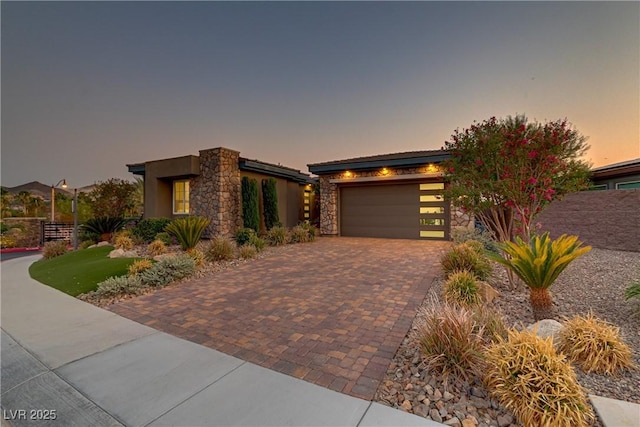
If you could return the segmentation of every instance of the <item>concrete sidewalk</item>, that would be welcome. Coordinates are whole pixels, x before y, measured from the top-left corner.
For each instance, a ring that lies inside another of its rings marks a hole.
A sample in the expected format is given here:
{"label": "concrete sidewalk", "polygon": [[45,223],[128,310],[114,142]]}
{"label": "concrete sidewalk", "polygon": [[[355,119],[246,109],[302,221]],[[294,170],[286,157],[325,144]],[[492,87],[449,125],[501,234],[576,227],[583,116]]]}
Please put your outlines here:
{"label": "concrete sidewalk", "polygon": [[31,256],[2,262],[1,324],[2,330],[1,354],[2,374],[1,393],[2,425],[119,426],[163,426],[253,425],[420,426],[439,426],[435,422],[378,404],[349,396],[251,364],[208,348],[149,328],[78,300],[32,280],[27,267],[40,256]]}

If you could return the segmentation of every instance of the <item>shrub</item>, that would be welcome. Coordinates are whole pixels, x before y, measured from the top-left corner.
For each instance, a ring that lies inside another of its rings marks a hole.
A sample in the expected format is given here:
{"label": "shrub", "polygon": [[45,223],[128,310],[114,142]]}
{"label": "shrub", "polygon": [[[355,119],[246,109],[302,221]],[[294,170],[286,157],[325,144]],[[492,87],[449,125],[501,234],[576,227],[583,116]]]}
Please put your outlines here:
{"label": "shrub", "polygon": [[60,256],[65,254],[68,250],[68,243],[65,241],[59,240],[61,241],[52,241],[45,243],[42,253],[44,259],[48,259]]}
{"label": "shrub", "polygon": [[139,276],[144,285],[157,287],[166,285],[176,280],[182,279],[190,276],[194,273],[196,268],[194,260],[187,254],[182,254],[165,258],[154,264],[151,268],[140,273]]}
{"label": "shrub", "polygon": [[481,243],[486,252],[499,253],[499,248],[497,243],[490,232],[480,230],[476,228],[456,227],[451,230],[451,235],[453,242],[458,244],[470,241],[476,241]]}
{"label": "shrub", "polygon": [[124,218],[114,217],[105,217],[98,217],[87,220],[87,222],[81,226],[83,231],[94,234],[100,237],[101,240],[106,241],[110,240],[112,234],[122,229],[126,221]]}
{"label": "shrub", "polygon": [[263,210],[265,226],[268,231],[279,223],[277,188],[277,182],[275,178],[272,177],[262,181],[263,206]]}
{"label": "shrub", "polygon": [[4,222],[0,222],[0,234],[2,234],[9,230],[9,226],[7,226]]}
{"label": "shrub", "polygon": [[95,244],[95,242],[90,240],[86,240],[81,242],[79,248],[82,249],[86,249]]}
{"label": "shrub", "polygon": [[254,258],[257,254],[257,252],[256,247],[250,244],[246,244],[244,245],[239,247],[239,253],[241,258],[244,259],[249,259]]}
{"label": "shrub", "polygon": [[565,322],[564,327],[559,333],[558,350],[564,354],[584,371],[601,373],[611,375],[619,371],[633,366],[630,349],[622,340],[619,335],[619,329],[595,317],[590,313],[585,316],[577,316]]}
{"label": "shrub", "polygon": [[142,272],[147,270],[153,266],[153,262],[148,259],[140,259],[133,262],[128,268],[128,276],[134,276],[139,274]]}
{"label": "shrub", "polygon": [[[625,290],[625,300],[630,300],[634,298],[639,302],[640,302],[640,269],[638,273],[639,279],[631,283]],[[637,308],[637,313],[640,314],[640,304]]]}
{"label": "shrub", "polygon": [[155,240],[148,245],[147,250],[149,254],[153,257],[166,253],[167,251],[166,247],[163,241],[159,240]]}
{"label": "shrub", "polygon": [[266,244],[265,240],[261,238],[256,235],[253,235],[249,241],[249,244],[253,245],[256,248],[257,252],[261,252],[264,248]]}
{"label": "shrub", "polygon": [[129,250],[133,249],[134,245],[133,240],[129,237],[125,235],[117,235],[114,239],[114,247],[117,249]]}
{"label": "shrub", "polygon": [[490,262],[484,255],[479,253],[473,246],[465,243],[456,245],[443,255],[441,259],[441,265],[446,277],[448,277],[455,272],[465,270],[471,272],[480,280],[486,280],[490,275],[492,271],[492,267]]}
{"label": "shrub", "polygon": [[484,328],[475,321],[471,310],[446,303],[439,303],[435,297],[431,303],[421,309],[420,314],[421,320],[417,326],[416,336],[422,351],[425,361],[429,368],[440,373],[446,378],[450,375],[470,381],[474,376],[481,375],[484,363],[482,353]]}
{"label": "shrub", "polygon": [[252,237],[256,236],[256,232],[253,229],[244,227],[236,231],[235,236],[235,240],[238,246],[241,246],[246,244],[249,243]]}
{"label": "shrub", "polygon": [[99,297],[111,297],[126,294],[132,294],[137,295],[141,294],[145,287],[138,276],[119,276],[115,277],[111,277],[102,282],[98,283],[98,287],[94,294]]}
{"label": "shrub", "polygon": [[489,257],[504,265],[518,276],[530,288],[530,301],[536,321],[551,317],[552,300],[548,289],[554,282],[560,274],[572,261],[590,250],[590,246],[583,247],[577,236],[571,236],[563,235],[554,241],[549,239],[549,234],[545,232],[542,236],[534,235],[528,243],[517,237],[515,242],[506,242],[500,246],[506,255],[496,254]]}
{"label": "shrub", "polygon": [[478,327],[482,327],[483,337],[484,341],[487,343],[494,341],[499,337],[506,338],[507,336],[507,328],[505,325],[503,316],[496,310],[486,306],[478,305],[472,307],[474,320],[475,320]]}
{"label": "shrub", "polygon": [[17,244],[16,240],[13,237],[5,235],[0,235],[0,248],[12,248],[16,246]]}
{"label": "shrub", "polygon": [[145,218],[138,222],[138,224],[131,229],[131,233],[145,242],[148,243],[152,241],[157,238],[158,233],[164,232],[167,225],[171,223],[171,219],[165,218]]}
{"label": "shrub", "polygon": [[210,261],[214,261],[229,260],[235,258],[235,252],[236,246],[235,242],[227,238],[221,237],[217,237],[212,239],[206,249],[205,254],[206,259]]}
{"label": "shrub", "polygon": [[166,231],[175,236],[181,245],[182,249],[186,251],[195,247],[200,240],[206,228],[210,222],[208,219],[201,217],[191,216],[189,217],[180,218],[175,220],[166,227]]}
{"label": "shrub", "polygon": [[250,228],[256,231],[260,230],[260,220],[258,186],[256,179],[251,179],[245,176],[246,177],[242,177],[241,184],[242,207],[243,223],[245,228]]}
{"label": "shrub", "polygon": [[300,223],[300,226],[307,232],[308,236],[308,241],[313,241],[318,234],[318,229],[313,225],[307,221]]}
{"label": "shrub", "polygon": [[465,306],[470,306],[479,303],[481,299],[479,287],[475,275],[467,270],[451,273],[443,285],[443,293],[446,301],[452,303]]}
{"label": "shrub", "polygon": [[289,241],[292,243],[302,243],[309,242],[310,238],[309,233],[307,229],[300,225],[296,225],[296,226],[292,228],[289,234]]}
{"label": "shrub", "polygon": [[205,256],[203,252],[195,248],[187,252],[187,253],[194,261],[196,267],[199,267],[203,265],[205,261]]}
{"label": "shrub", "polygon": [[592,410],[570,364],[566,363],[565,357],[554,350],[552,338],[543,339],[536,336],[535,332],[510,330],[507,339],[500,339],[486,349],[487,365],[485,380],[486,384],[493,397],[513,412],[519,422],[526,426],[587,426],[594,418]]}
{"label": "shrub", "polygon": [[270,229],[267,233],[267,241],[269,245],[274,246],[278,246],[282,245],[287,244],[289,239],[288,232],[286,228],[281,226],[277,226]]}
{"label": "shrub", "polygon": [[161,232],[156,234],[155,239],[156,240],[162,241],[164,244],[168,246],[172,244],[172,239],[170,234],[166,232]]}

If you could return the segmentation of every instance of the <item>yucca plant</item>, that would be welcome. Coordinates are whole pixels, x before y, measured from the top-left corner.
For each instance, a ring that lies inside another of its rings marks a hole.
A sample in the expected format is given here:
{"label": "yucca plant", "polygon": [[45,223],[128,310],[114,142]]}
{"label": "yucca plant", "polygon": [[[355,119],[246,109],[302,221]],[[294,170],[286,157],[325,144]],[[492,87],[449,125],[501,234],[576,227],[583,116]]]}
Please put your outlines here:
{"label": "yucca plant", "polygon": [[181,218],[175,220],[166,226],[165,230],[176,237],[183,250],[187,251],[193,249],[200,240],[206,228],[210,222],[208,219],[196,216],[191,216],[187,217]]}
{"label": "yucca plant", "polygon": [[590,246],[583,247],[577,236],[562,235],[557,240],[551,240],[548,233],[544,233],[542,236],[536,235],[532,237],[529,243],[524,242],[520,237],[516,237],[516,241],[503,243],[500,247],[505,255],[497,254],[489,254],[490,258],[504,265],[518,276],[530,288],[530,301],[536,321],[551,317],[552,301],[548,288],[553,284],[560,274],[572,261],[591,250]]}

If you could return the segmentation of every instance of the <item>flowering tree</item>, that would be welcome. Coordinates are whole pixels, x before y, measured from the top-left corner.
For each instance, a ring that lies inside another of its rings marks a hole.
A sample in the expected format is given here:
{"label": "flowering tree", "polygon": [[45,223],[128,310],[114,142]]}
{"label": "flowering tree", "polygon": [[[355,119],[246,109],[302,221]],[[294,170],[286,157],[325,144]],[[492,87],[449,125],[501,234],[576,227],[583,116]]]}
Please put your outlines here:
{"label": "flowering tree", "polygon": [[579,158],[588,150],[587,140],[564,119],[543,124],[528,121],[524,115],[499,120],[493,117],[462,131],[457,130],[443,148],[451,152],[451,158],[443,163],[445,177],[450,184],[446,192],[453,204],[474,215],[489,229],[493,231],[499,241],[510,241],[518,234],[528,243],[535,217],[546,205],[570,192],[581,190],[588,186],[589,165]]}

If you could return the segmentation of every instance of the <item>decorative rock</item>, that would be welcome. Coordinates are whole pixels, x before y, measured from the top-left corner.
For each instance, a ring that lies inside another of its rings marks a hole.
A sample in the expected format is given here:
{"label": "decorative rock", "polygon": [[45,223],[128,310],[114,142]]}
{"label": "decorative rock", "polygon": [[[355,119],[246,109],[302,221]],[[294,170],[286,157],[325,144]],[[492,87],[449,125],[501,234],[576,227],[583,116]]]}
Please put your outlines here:
{"label": "decorative rock", "polygon": [[412,405],[410,401],[405,399],[401,406],[402,409],[406,411],[408,411],[412,409]]}
{"label": "decorative rock", "polygon": [[102,241],[98,243],[94,246],[97,247],[109,246],[111,243],[107,241]]}
{"label": "decorative rock", "polygon": [[501,294],[498,291],[487,283],[482,281],[478,282],[479,287],[479,291],[481,298],[484,303],[490,303]]}
{"label": "decorative rock", "polygon": [[439,422],[437,423],[442,423],[442,418],[440,415],[438,410],[436,409],[431,409],[429,413],[430,418],[434,421]]}
{"label": "decorative rock", "polygon": [[468,414],[466,418],[462,420],[462,427],[474,427],[478,425],[478,422],[476,418]]}
{"label": "decorative rock", "polygon": [[528,326],[527,330],[531,331],[535,331],[538,337],[545,339],[551,336],[555,342],[559,333],[563,326],[560,322],[552,319],[544,319],[540,321]]}
{"label": "decorative rock", "polygon": [[419,394],[417,398],[419,400],[417,401],[424,402],[426,400],[426,396],[422,393],[420,394]]}
{"label": "decorative rock", "polygon": [[439,400],[443,397],[441,391],[438,389],[436,389],[433,394],[435,400]]}
{"label": "decorative rock", "polygon": [[122,249],[115,249],[109,253],[109,258],[134,258],[138,256],[136,252],[134,251],[126,251]]}
{"label": "decorative rock", "polygon": [[429,409],[427,405],[422,404],[417,406],[416,406],[414,410],[414,414],[421,416],[426,418],[427,417],[429,413]]}
{"label": "decorative rock", "polygon": [[460,427],[461,425],[461,424],[460,420],[456,417],[452,417],[451,419],[444,421],[444,424],[449,426]]}
{"label": "decorative rock", "polygon": [[505,415],[500,415],[497,417],[498,425],[500,427],[507,427],[513,422],[513,418],[512,416],[508,414],[503,414]]}
{"label": "decorative rock", "polygon": [[447,402],[454,398],[454,395],[447,391],[445,391],[443,395],[443,399],[446,403]]}
{"label": "decorative rock", "polygon": [[425,387],[425,390],[429,396],[433,396],[434,394],[434,388],[429,384],[428,383]]}
{"label": "decorative rock", "polygon": [[471,395],[477,397],[482,398],[486,397],[486,393],[485,392],[482,388],[476,387],[472,387],[470,391]]}
{"label": "decorative rock", "polygon": [[413,384],[409,383],[407,383],[407,385],[405,387],[405,391],[409,391],[414,389]]}

